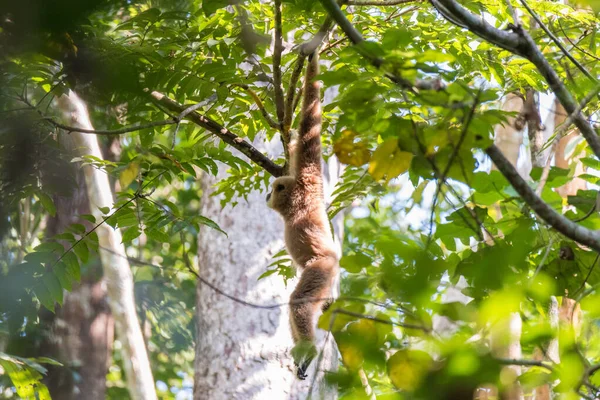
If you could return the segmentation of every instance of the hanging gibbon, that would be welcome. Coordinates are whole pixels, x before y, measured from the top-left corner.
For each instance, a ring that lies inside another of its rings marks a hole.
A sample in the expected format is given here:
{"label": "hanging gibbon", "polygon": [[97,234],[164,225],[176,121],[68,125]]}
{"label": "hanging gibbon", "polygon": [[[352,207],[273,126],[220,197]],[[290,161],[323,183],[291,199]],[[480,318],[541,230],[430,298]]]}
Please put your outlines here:
{"label": "hanging gibbon", "polygon": [[305,379],[308,366],[316,354],[315,340],[316,318],[320,309],[328,304],[332,285],[338,269],[338,256],[332,235],[324,201],[321,161],[321,119],[320,84],[314,79],[318,73],[318,58],[315,52],[309,59],[304,84],[304,94],[299,131],[292,134],[289,146],[290,161],[289,175],[277,178],[272,184],[272,191],[267,196],[267,204],[282,215],[285,223],[285,241],[287,249],[295,265],[302,270],[301,278],[290,299],[290,325],[295,346],[292,352],[297,368],[297,376],[301,379]]}

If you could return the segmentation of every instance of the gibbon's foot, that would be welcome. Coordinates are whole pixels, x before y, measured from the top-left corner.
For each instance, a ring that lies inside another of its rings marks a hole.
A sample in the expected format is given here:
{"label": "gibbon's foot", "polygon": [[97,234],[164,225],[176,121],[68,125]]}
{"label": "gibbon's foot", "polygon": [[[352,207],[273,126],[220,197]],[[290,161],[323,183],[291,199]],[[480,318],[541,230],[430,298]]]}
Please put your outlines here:
{"label": "gibbon's foot", "polygon": [[306,372],[313,359],[314,359],[317,353],[316,346],[312,342],[308,341],[301,341],[295,345],[291,352],[294,359],[294,363],[297,368],[297,376],[300,380],[304,380],[307,376]]}
{"label": "gibbon's foot", "polygon": [[297,375],[298,379],[303,380],[305,380],[307,377],[306,371],[308,367],[309,366],[305,363],[302,363],[304,364],[300,366],[296,365],[297,369]]}
{"label": "gibbon's foot", "polygon": [[323,304],[321,308],[322,312],[325,313],[330,307],[334,302],[334,299],[332,298],[328,298]]}

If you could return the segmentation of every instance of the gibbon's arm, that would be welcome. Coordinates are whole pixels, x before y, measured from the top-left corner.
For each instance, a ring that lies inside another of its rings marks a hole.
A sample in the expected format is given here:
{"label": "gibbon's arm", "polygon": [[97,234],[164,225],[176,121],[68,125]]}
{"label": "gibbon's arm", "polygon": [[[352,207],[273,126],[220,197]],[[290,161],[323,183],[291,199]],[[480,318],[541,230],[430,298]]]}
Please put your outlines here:
{"label": "gibbon's arm", "polygon": [[297,178],[299,184],[308,185],[320,184],[322,179],[321,162],[321,122],[320,83],[314,79],[319,74],[318,57],[316,52],[309,59],[304,84],[304,88],[301,120],[296,144],[292,139],[291,150],[291,156],[293,164],[292,172]]}

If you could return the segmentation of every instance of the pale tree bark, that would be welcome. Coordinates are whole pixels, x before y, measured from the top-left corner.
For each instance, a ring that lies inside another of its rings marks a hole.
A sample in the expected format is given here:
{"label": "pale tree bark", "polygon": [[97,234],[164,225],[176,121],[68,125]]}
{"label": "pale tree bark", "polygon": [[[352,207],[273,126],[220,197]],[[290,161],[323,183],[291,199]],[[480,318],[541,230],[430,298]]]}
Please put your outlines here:
{"label": "pale tree bark", "polygon": [[[501,110],[506,111],[518,112],[519,116],[509,117],[505,123],[496,127],[494,142],[512,164],[517,167],[521,145],[523,141],[523,133],[524,121],[521,121],[525,104],[523,98],[513,93],[508,93],[505,98]],[[490,342],[493,356],[501,358],[521,359],[521,347],[520,342],[522,326],[522,321],[519,313],[511,313],[508,317],[496,322],[491,328]],[[498,396],[504,400],[518,400],[522,398],[521,390],[516,380],[521,373],[521,366],[505,366],[502,375],[505,387]],[[479,390],[475,393],[475,398],[482,400],[498,397],[497,388],[487,387]],[[495,244],[485,231],[486,242],[491,245]],[[501,219],[501,212],[498,206],[495,206],[497,217]],[[526,175],[526,171],[522,168],[518,171],[522,175]],[[492,170],[497,170],[496,166],[492,163]]]}
{"label": "pale tree bark", "polygon": [[[514,117],[509,117],[504,124],[499,124],[495,129],[495,133],[494,142],[508,160],[516,167],[521,146],[523,142],[523,134],[522,130],[523,126],[519,124],[517,115]],[[522,97],[513,93],[508,93],[501,108],[504,111],[522,113],[524,102]],[[492,163],[492,170],[497,170],[496,166]],[[524,175],[522,170],[518,169],[522,176]]]}
{"label": "pale tree bark", "polygon": [[[576,177],[584,173],[584,168],[582,163],[577,161],[585,154],[582,152],[575,155],[575,152],[567,153],[567,149],[568,145],[579,138],[580,134],[576,128],[573,131],[559,140],[555,155],[555,166],[560,168],[569,169],[574,165],[573,178],[567,183],[561,187],[557,188],[557,192],[563,197],[572,196],[576,195],[577,191],[586,189],[586,184],[585,180]],[[556,109],[556,116],[557,126],[565,121],[567,117],[567,113],[563,107],[558,102]]]}
{"label": "pale tree bark", "polygon": [[[323,384],[323,371],[335,369],[338,356],[331,336],[324,345],[326,334],[322,331],[318,349],[324,349],[324,356],[320,363],[315,358],[305,381],[297,380],[290,350],[293,344],[289,328],[288,305],[272,309],[258,309],[241,304],[225,297],[200,282],[197,288],[197,335],[194,386],[194,400],[247,399],[306,399],[316,373],[316,383],[312,389],[313,399],[335,399],[335,392]],[[266,206],[266,191],[250,193],[246,201],[238,198],[239,205],[222,208],[219,196],[212,196],[214,182],[227,175],[222,169],[217,178],[204,176],[201,214],[215,221],[229,236],[224,235],[207,227],[202,227],[199,234],[198,261],[199,275],[230,295],[248,302],[265,305],[288,302],[298,278],[285,285],[281,276],[273,275],[257,280],[273,260],[273,255],[284,248],[282,218]],[[269,147],[263,143],[255,143],[263,151]],[[319,363],[319,372],[315,371]],[[338,229],[336,235],[341,237]]]}
{"label": "pale tree bark", "polygon": [[[45,312],[40,318],[50,331],[44,338],[40,344],[39,354],[53,358],[62,363],[64,367],[49,366],[47,377],[47,385],[53,399],[70,400],[80,399],[83,395],[88,400],[104,400],[106,396],[106,376],[111,358],[113,338],[114,321],[107,303],[106,284],[102,278],[100,261],[96,259],[90,263],[86,274],[82,276],[82,281],[69,292],[65,292],[62,306],[58,306],[55,313]],[[47,220],[46,236],[50,238],[57,234],[63,233],[70,224],[77,223],[85,225],[88,229],[92,227],[89,222],[80,218],[80,214],[89,214],[89,202],[86,192],[84,173],[79,168],[64,172],[74,174],[76,186],[68,197],[55,196],[56,216]],[[73,141],[70,135],[62,134],[59,138],[60,147],[71,153],[74,151]]]}
{"label": "pale tree bark", "polygon": [[[99,252],[106,284],[110,308],[114,318],[117,336],[122,344],[123,361],[128,389],[133,400],[153,400],[157,398],[153,378],[136,311],[133,287],[133,278],[122,241],[120,230],[111,228],[108,224],[101,224],[96,231],[99,242]],[[84,166],[84,171],[87,190],[92,215],[100,222],[103,217],[100,207],[113,207],[112,191],[107,176],[104,172],[90,166]],[[86,106],[72,90],[68,95],[63,95],[57,100],[68,121],[69,125],[85,129],[93,129]],[[71,132],[74,144],[80,155],[91,155],[102,159],[97,136],[75,132]]]}

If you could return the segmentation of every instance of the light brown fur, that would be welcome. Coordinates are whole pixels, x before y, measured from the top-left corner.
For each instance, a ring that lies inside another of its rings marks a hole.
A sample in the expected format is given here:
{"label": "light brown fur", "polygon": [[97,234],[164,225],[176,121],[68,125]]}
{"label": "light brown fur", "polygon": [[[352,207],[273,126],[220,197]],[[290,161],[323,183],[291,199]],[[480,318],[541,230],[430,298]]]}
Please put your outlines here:
{"label": "light brown fur", "polygon": [[285,241],[288,251],[294,262],[303,271],[300,280],[290,299],[290,321],[293,339],[300,354],[294,354],[298,368],[298,377],[304,380],[306,370],[316,352],[314,345],[316,318],[317,314],[326,303],[325,299],[329,298],[332,284],[338,268],[338,258],[332,236],[324,202],[321,162],[321,120],[320,85],[314,79],[318,73],[318,61],[316,55],[311,58],[307,69],[304,86],[304,95],[300,127],[297,137],[293,137],[289,147],[290,161],[290,175],[277,178],[272,185],[272,191],[267,197],[268,204],[283,216],[285,224]]}

